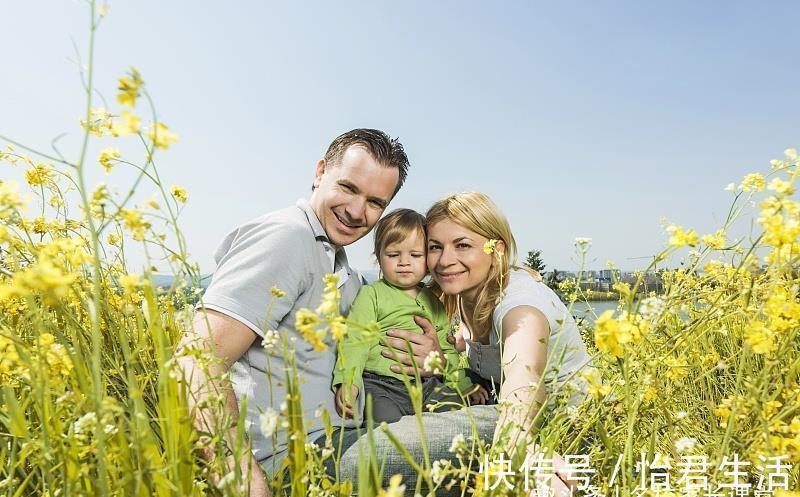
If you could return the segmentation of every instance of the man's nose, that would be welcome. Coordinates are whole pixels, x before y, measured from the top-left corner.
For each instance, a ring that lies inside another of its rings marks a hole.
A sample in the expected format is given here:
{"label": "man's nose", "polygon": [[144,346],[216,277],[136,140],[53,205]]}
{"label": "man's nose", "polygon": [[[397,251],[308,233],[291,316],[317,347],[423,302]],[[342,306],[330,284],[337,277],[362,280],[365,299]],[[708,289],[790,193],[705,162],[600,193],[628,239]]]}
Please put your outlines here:
{"label": "man's nose", "polygon": [[366,201],[363,199],[354,199],[350,202],[349,202],[345,209],[346,213],[351,221],[360,225],[364,225],[365,223]]}

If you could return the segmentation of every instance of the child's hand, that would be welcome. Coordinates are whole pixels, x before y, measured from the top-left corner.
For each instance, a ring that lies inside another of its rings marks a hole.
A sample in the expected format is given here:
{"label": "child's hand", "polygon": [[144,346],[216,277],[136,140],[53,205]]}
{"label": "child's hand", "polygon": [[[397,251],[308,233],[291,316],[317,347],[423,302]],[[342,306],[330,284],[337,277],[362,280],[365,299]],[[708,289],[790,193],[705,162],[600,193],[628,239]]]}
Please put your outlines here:
{"label": "child's hand", "polygon": [[344,418],[355,418],[353,408],[355,401],[359,394],[359,389],[355,385],[351,385],[349,395],[345,390],[345,385],[340,385],[337,390],[335,395],[336,403],[336,407],[338,414]]}
{"label": "child's hand", "polygon": [[460,331],[456,331],[454,334],[447,337],[447,341],[454,346],[455,350],[460,353],[466,351],[466,344],[463,336]]}
{"label": "child's hand", "polygon": [[488,402],[490,398],[490,394],[485,388],[480,385],[474,385],[472,391],[468,395],[470,400],[473,405],[484,405]]}

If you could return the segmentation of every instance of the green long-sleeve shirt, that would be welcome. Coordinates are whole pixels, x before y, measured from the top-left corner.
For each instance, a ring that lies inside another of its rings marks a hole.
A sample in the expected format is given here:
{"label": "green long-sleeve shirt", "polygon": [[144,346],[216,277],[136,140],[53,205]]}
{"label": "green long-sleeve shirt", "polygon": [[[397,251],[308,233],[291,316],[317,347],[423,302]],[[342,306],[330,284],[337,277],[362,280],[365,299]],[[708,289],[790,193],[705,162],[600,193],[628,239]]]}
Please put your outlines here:
{"label": "green long-sleeve shirt", "polygon": [[[422,332],[414,320],[414,316],[422,316],[434,325],[438,334],[441,348],[448,364],[448,369],[459,365],[459,356],[455,349],[447,340],[450,325],[443,305],[429,289],[423,287],[415,298],[381,278],[374,283],[362,287],[352,305],[347,318],[349,323],[356,323],[365,326],[377,321],[381,337],[390,329],[410,330]],[[392,372],[390,368],[396,362],[380,354],[384,348],[379,342],[379,337],[365,338],[364,331],[358,327],[350,324],[342,345],[342,352],[335,368],[332,385],[334,390],[342,383],[351,382],[363,391],[362,372],[367,371],[375,374],[402,379],[404,375]],[[472,383],[461,368],[456,375],[456,385],[464,392]]]}

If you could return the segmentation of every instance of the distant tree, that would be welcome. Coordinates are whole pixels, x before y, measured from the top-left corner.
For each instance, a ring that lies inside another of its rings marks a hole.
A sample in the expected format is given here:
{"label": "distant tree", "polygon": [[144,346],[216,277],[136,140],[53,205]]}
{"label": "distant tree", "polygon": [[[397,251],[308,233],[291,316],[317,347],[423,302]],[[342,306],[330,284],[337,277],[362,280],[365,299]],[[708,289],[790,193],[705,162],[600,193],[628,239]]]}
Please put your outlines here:
{"label": "distant tree", "polygon": [[561,272],[556,269],[554,269],[548,276],[545,282],[549,287],[555,290],[558,288],[559,283],[565,279],[565,275]]}
{"label": "distant tree", "polygon": [[544,273],[546,267],[541,257],[541,250],[533,250],[528,252],[524,265],[540,273]]}

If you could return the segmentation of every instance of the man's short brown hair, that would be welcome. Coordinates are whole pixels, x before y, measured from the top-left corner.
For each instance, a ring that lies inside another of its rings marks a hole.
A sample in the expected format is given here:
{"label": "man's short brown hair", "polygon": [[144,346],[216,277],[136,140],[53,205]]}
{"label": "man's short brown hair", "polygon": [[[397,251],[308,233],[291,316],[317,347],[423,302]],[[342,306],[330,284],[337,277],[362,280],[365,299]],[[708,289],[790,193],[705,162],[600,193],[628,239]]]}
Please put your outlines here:
{"label": "man's short brown hair", "polygon": [[352,145],[362,146],[380,165],[387,167],[397,167],[399,174],[399,178],[397,186],[394,192],[396,194],[406,179],[409,161],[402,145],[397,138],[392,139],[384,132],[376,129],[358,128],[344,133],[335,138],[328,147],[324,157],[325,163],[335,166],[339,164],[345,151]]}

